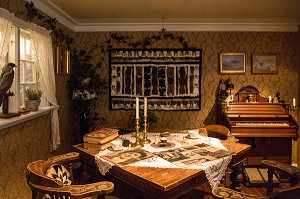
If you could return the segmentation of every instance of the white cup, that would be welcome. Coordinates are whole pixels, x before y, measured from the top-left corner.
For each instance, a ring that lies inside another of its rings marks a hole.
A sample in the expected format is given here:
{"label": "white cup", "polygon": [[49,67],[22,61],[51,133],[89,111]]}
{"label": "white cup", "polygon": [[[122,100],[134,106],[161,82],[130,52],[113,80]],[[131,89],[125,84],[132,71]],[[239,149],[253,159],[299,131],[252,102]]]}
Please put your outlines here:
{"label": "white cup", "polygon": [[121,148],[122,144],[123,143],[119,140],[114,140],[112,141],[111,142],[111,147],[115,150],[119,150]]}
{"label": "white cup", "polygon": [[188,130],[188,134],[190,138],[197,138],[198,136],[198,131],[194,130]]}
{"label": "white cup", "polygon": [[160,137],[160,142],[163,143],[167,143],[168,138],[166,137]]}

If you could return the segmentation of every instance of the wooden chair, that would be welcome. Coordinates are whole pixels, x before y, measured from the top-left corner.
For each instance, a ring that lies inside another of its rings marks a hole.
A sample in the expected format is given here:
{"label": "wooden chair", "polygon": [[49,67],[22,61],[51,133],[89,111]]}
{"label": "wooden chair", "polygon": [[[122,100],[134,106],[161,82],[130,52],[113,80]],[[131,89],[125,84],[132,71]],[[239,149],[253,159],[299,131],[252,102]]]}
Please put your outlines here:
{"label": "wooden chair", "polygon": [[221,140],[225,140],[228,139],[234,142],[238,142],[238,138],[237,140],[232,134],[231,136],[230,131],[226,126],[215,124],[211,124],[213,125],[205,125],[204,128],[206,128],[208,136],[211,137],[217,138]]}
{"label": "wooden chair", "polygon": [[[27,182],[31,189],[32,193],[32,199],[37,199],[46,196],[46,198],[65,198],[77,199],[92,196],[98,196],[98,198],[104,198],[104,195],[111,193],[114,189],[114,183],[107,181],[102,181],[100,182],[82,185],[72,185],[71,183],[73,179],[73,173],[71,168],[72,166],[71,161],[79,158],[79,153],[73,152],[67,154],[55,156],[50,158],[47,160],[38,160],[28,164],[27,169],[26,178],[27,176]],[[62,165],[68,165],[69,171]]]}
{"label": "wooden chair", "polygon": [[[219,187],[212,190],[212,193],[215,198],[229,198],[227,199],[234,198],[234,199],[241,198],[246,199],[261,198],[284,199],[299,199],[300,195],[300,169],[297,168],[293,166],[285,164],[270,160],[263,160],[262,165],[267,168],[268,168],[268,181],[267,185],[266,196],[264,197],[260,197],[255,195],[251,195],[244,193],[237,192],[228,188],[223,187]],[[277,192],[273,192],[273,175],[275,171],[278,171],[285,175],[289,180],[291,186],[288,188]]]}

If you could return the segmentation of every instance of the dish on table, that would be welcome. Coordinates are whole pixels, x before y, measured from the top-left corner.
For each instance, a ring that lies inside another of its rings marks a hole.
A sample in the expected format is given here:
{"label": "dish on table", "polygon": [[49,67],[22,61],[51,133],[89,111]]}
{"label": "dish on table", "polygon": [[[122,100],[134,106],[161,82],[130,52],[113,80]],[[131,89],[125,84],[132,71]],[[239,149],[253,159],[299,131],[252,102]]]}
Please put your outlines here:
{"label": "dish on table", "polygon": [[108,150],[113,151],[122,151],[124,149],[122,147],[116,150],[115,149],[114,150],[111,146],[107,148]]}
{"label": "dish on table", "polygon": [[185,138],[190,139],[198,139],[199,137],[200,136],[192,137],[190,135],[186,135]]}

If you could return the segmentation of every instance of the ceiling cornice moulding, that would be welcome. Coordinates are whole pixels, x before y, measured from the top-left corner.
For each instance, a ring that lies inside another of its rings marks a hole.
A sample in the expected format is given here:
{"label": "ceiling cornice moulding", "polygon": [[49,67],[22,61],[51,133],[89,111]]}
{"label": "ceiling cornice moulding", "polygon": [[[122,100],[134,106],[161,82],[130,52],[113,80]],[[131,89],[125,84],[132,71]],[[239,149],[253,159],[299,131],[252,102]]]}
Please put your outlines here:
{"label": "ceiling cornice moulding", "polygon": [[167,31],[203,31],[222,32],[226,31],[257,32],[298,32],[299,23],[79,23],[59,8],[52,4],[47,5],[43,3],[38,0],[25,0],[31,2],[32,1],[37,8],[46,14],[53,18],[57,18],[58,22],[67,27],[75,32],[110,32],[115,31],[119,32],[128,31],[161,31],[163,27]]}
{"label": "ceiling cornice moulding", "polygon": [[80,24],[75,27],[75,32],[111,32],[115,31],[119,32],[126,31],[160,31],[164,28],[167,31],[183,31],[187,32],[192,31],[201,31],[224,32],[235,31],[240,32],[238,31],[245,32],[297,32],[299,24],[279,24],[273,23],[275,24],[259,23],[118,23],[104,23],[102,24]]}

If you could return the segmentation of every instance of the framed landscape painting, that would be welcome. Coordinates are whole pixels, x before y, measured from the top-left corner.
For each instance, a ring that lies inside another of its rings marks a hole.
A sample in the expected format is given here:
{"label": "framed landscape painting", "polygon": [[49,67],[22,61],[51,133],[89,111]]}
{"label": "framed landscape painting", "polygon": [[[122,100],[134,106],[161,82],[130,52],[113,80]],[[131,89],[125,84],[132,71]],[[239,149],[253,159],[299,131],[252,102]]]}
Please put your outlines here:
{"label": "framed landscape painting", "polygon": [[220,73],[245,73],[245,53],[221,53],[220,56]]}
{"label": "framed landscape painting", "polygon": [[277,74],[278,72],[278,58],[277,54],[253,54],[252,61],[252,73],[257,74]]}

